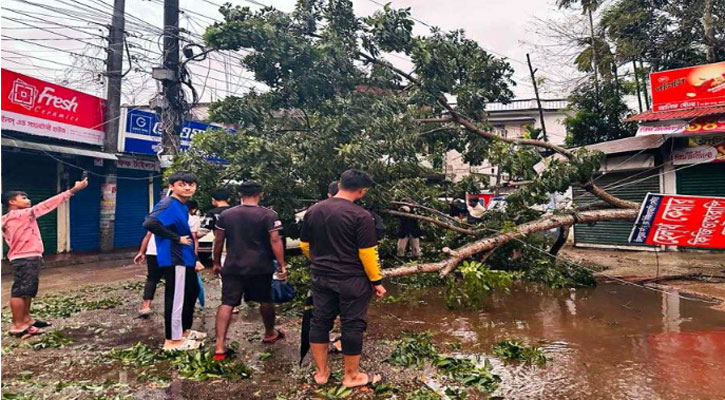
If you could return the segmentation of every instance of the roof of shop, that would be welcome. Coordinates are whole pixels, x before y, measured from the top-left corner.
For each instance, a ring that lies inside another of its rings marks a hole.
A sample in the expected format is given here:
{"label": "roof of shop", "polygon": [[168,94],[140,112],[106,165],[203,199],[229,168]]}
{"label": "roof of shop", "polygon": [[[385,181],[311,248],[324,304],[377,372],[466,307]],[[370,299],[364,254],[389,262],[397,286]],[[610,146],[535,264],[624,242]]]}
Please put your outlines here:
{"label": "roof of shop", "polygon": [[694,109],[671,111],[666,111],[656,112],[649,110],[639,114],[627,118],[627,121],[647,122],[665,120],[688,119],[705,116],[721,114],[725,114],[725,106],[720,106],[718,107],[711,107]]}

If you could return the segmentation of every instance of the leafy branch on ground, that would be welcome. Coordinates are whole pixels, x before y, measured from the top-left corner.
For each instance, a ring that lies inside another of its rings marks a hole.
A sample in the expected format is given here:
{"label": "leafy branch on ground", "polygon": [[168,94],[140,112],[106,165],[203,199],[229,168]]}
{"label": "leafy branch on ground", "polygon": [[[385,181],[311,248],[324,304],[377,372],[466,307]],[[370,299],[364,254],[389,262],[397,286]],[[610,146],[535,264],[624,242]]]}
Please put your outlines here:
{"label": "leafy branch on ground", "polygon": [[56,330],[57,331],[52,331],[45,334],[38,339],[33,341],[29,343],[30,347],[37,351],[40,350],[50,348],[60,348],[64,346],[73,342],[73,340],[68,337],[61,332]]}
{"label": "leafy branch on ground", "polygon": [[492,348],[493,353],[500,358],[507,360],[523,362],[530,365],[534,364],[539,365],[545,364],[548,360],[539,346],[534,346],[515,340],[507,340],[496,343]]}

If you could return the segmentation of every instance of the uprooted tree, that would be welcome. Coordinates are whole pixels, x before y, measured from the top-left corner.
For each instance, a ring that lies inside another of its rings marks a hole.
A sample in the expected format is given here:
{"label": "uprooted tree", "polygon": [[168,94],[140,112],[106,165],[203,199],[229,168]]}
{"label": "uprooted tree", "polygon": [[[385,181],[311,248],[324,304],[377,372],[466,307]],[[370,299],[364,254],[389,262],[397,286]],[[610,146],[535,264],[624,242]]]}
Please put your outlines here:
{"label": "uprooted tree", "polygon": [[[191,149],[176,160],[176,167],[194,170],[209,187],[254,177],[265,185],[269,201],[289,227],[294,219],[294,211],[324,196],[328,184],[347,168],[359,168],[371,173],[376,183],[365,203],[389,215],[414,217],[456,235],[456,239],[442,242],[454,244],[443,260],[385,269],[387,277],[437,271],[444,275],[468,257],[485,255],[534,233],[578,223],[635,219],[638,204],[616,198],[591,180],[601,163],[601,154],[581,150],[570,150],[538,139],[499,137],[486,122],[486,102],[507,102],[512,96],[512,67],[503,59],[493,56],[460,31],[444,32],[434,27],[427,36],[412,35],[413,22],[409,10],[386,7],[368,18],[356,18],[350,0],[300,0],[290,14],[269,7],[257,11],[227,4],[220,9],[225,21],[209,27],[204,35],[208,46],[220,49],[248,51],[241,63],[270,89],[262,93],[252,91],[240,97],[230,96],[211,105],[210,120],[238,125],[238,133],[210,132],[197,136]],[[481,183],[474,175],[455,185],[442,180],[443,156],[450,150],[458,150],[467,164],[478,165],[487,159],[512,177],[531,181],[509,196],[505,212],[496,214],[495,221],[470,227],[440,212],[448,206],[440,200],[478,189]],[[548,201],[549,193],[565,191],[573,185],[580,185],[601,201],[587,210],[560,210],[545,215],[531,207]],[[389,61],[391,57],[408,59],[406,70]],[[552,153],[545,161],[546,168],[536,175],[533,166]],[[409,213],[397,210],[401,200],[413,207]],[[225,159],[223,163],[209,161],[213,157]]]}

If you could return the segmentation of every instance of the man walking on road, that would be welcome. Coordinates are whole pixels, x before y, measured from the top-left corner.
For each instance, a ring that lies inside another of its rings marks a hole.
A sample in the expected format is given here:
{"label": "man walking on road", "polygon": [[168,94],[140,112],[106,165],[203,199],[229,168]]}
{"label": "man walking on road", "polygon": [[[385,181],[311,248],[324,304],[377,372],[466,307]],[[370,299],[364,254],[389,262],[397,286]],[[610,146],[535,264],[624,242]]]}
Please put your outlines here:
{"label": "man walking on road", "polygon": [[143,226],[155,235],[158,267],[162,268],[166,284],[165,295],[165,337],[164,350],[191,350],[199,347],[206,334],[191,330],[193,320],[194,308],[199,291],[198,281],[194,268],[197,261],[189,221],[189,212],[185,203],[193,196],[197,188],[196,177],[192,173],[181,171],[169,175],[169,184],[172,194],[159,202],[145,220]]}
{"label": "man walking on road", "polygon": [[26,193],[19,191],[9,191],[4,194],[3,203],[8,209],[8,213],[2,216],[2,234],[9,248],[7,256],[10,261],[14,276],[11,294],[10,306],[12,315],[12,324],[8,334],[15,337],[24,338],[45,333],[41,328],[48,327],[50,323],[30,318],[30,308],[32,299],[38,294],[39,276],[43,263],[42,255],[44,250],[37,219],[55,209],[74,194],[88,186],[87,178],[75,183],[74,187],[69,190],[52,197],[31,207],[31,202]]}
{"label": "man walking on road", "polygon": [[230,194],[225,188],[218,188],[211,193],[211,202],[214,208],[208,211],[205,216],[202,228],[206,230],[205,232],[213,232],[222,212],[232,207],[229,203]]}
{"label": "man walking on road", "polygon": [[363,334],[367,325],[367,308],[373,293],[382,298],[386,292],[381,279],[374,219],[368,211],[353,203],[363,198],[373,181],[366,173],[356,170],[348,170],[343,173],[339,183],[339,191],[335,196],[314,205],[306,213],[301,233],[301,249],[311,261],[313,298],[314,306],[310,332],[310,343],[316,366],[314,377],[317,384],[324,385],[332,374],[327,363],[329,344],[329,333],[336,317],[340,314],[342,326],[342,350],[344,357],[344,369],[343,386],[356,387],[379,382],[380,376],[372,376],[359,370],[359,365],[363,342]]}
{"label": "man walking on road", "polygon": [[[272,281],[275,270],[274,259],[278,265],[278,273],[282,279],[286,276],[286,265],[284,259],[284,247],[280,233],[282,225],[276,212],[259,205],[263,192],[261,185],[253,181],[246,181],[239,186],[242,204],[222,212],[216,224],[213,263],[214,272],[222,276],[222,303],[218,309],[216,319],[216,343],[214,359],[223,360],[231,354],[225,343],[233,308],[241,304],[242,297],[247,302],[253,301],[260,303],[259,309],[264,325],[265,331],[263,342],[270,344],[284,338],[284,333],[275,327],[275,309],[271,297]],[[227,255],[222,267],[221,256],[226,241]]]}

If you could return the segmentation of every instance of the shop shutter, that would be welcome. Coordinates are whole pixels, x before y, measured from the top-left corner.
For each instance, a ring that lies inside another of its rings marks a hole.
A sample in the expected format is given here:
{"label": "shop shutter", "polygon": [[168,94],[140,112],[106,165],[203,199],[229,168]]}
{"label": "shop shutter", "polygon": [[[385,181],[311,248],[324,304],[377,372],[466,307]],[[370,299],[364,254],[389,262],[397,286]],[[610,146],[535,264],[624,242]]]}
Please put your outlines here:
{"label": "shop shutter", "polygon": [[[596,180],[597,184],[612,194],[623,199],[638,202],[642,201],[648,192],[660,193],[659,168],[648,172],[638,171],[632,171],[612,173],[607,174]],[[632,223],[623,221],[611,221],[607,222],[598,222],[593,225],[581,224],[574,226],[574,232],[575,244],[622,245],[629,245],[628,238],[632,228]],[[574,201],[577,207],[599,201],[599,200],[578,186],[574,188]]]}
{"label": "shop shutter", "polygon": [[[57,161],[47,156],[24,152],[2,151],[2,191],[19,190],[27,193],[34,205],[57,194]],[[57,252],[57,211],[56,210],[43,216],[37,220],[45,249],[44,254],[53,254]],[[4,243],[4,254],[8,253]],[[3,213],[8,211],[3,208]]]}
{"label": "shop shutter", "polygon": [[703,164],[692,166],[679,167],[676,178],[677,184],[677,194],[708,196],[725,197],[725,163],[714,163],[712,164]]}
{"label": "shop shutter", "polygon": [[[120,248],[137,247],[145,234],[145,230],[142,225],[145,218],[148,213],[148,203],[149,199],[148,190],[148,180],[149,172],[145,171],[129,169],[118,169],[118,175],[115,222],[114,229],[114,248]],[[133,179],[123,179],[125,178],[135,178]]]}
{"label": "shop shutter", "polygon": [[[72,251],[97,251],[100,247],[100,217],[101,185],[104,177],[98,176],[103,173],[103,169],[93,165],[93,160],[89,158],[81,158],[74,163],[98,175],[90,175],[89,178],[89,186],[72,197],[70,201],[70,245]],[[71,169],[69,172],[69,185],[73,185],[73,183],[81,178],[82,171],[78,169]]]}

